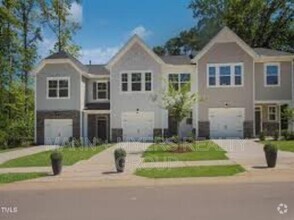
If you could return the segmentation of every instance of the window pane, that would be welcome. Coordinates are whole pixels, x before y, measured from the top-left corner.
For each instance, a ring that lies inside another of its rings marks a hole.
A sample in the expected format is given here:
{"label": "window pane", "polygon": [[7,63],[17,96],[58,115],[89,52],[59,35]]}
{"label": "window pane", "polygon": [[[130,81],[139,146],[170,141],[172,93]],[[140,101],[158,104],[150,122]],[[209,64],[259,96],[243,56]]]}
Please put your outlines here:
{"label": "window pane", "polygon": [[60,89],[59,92],[59,97],[64,98],[68,97],[68,89]]}
{"label": "window pane", "polygon": [[151,73],[145,73],[145,81],[148,82],[152,80],[151,75]]}
{"label": "window pane", "polygon": [[68,88],[68,80],[60,80],[59,83],[59,88]]}
{"label": "window pane", "polygon": [[169,81],[172,82],[179,82],[179,75],[177,74],[169,74]]}
{"label": "window pane", "polygon": [[237,65],[239,66],[235,66],[234,68],[235,78],[235,85],[241,85],[242,83],[242,70],[241,66]]}
{"label": "window pane", "polygon": [[127,73],[123,73],[122,76],[122,82],[128,82],[128,74]]}
{"label": "window pane", "polygon": [[141,82],[139,83],[132,83],[132,91],[141,91]]}
{"label": "window pane", "polygon": [[49,88],[57,88],[57,80],[50,80],[49,83]]}
{"label": "window pane", "polygon": [[99,91],[98,94],[98,99],[106,99],[107,97],[107,92],[105,91]]}
{"label": "window pane", "polygon": [[180,75],[181,79],[180,78],[181,82],[189,82],[190,80],[190,74],[182,74]]}
{"label": "window pane", "polygon": [[132,82],[140,82],[141,80],[141,73],[132,73]]}
{"label": "window pane", "polygon": [[98,90],[106,90],[107,88],[107,84],[105,83],[98,83]]}
{"label": "window pane", "polygon": [[211,77],[216,75],[216,68],[214,67],[209,67],[209,76],[211,76]]}
{"label": "window pane", "polygon": [[209,85],[212,86],[216,85],[216,77],[215,76],[213,77],[209,77]]}
{"label": "window pane", "polygon": [[278,76],[267,76],[267,85],[278,85]]}
{"label": "window pane", "polygon": [[235,66],[235,75],[237,76],[241,76],[241,66]]}
{"label": "window pane", "polygon": [[220,85],[231,85],[231,77],[230,66],[224,66],[220,67]]}
{"label": "window pane", "polygon": [[151,83],[145,83],[145,91],[151,91]]}
{"label": "window pane", "polygon": [[57,90],[55,89],[50,89],[49,92],[48,96],[49,94],[49,97],[57,97]]}
{"label": "window pane", "polygon": [[241,85],[242,84],[242,80],[241,76],[235,76],[235,85]]}
{"label": "window pane", "polygon": [[122,91],[128,91],[128,83],[122,83]]}
{"label": "window pane", "polygon": [[267,75],[278,75],[278,66],[274,65],[268,65],[267,68]]}

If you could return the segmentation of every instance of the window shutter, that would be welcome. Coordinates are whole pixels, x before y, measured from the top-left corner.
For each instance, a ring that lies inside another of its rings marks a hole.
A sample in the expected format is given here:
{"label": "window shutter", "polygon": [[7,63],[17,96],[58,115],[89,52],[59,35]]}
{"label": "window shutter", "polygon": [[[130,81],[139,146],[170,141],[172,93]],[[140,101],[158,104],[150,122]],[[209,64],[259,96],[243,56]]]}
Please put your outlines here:
{"label": "window shutter", "polygon": [[110,83],[109,81],[107,85],[108,91],[108,98],[110,101]]}
{"label": "window shutter", "polygon": [[95,81],[93,84],[93,100],[96,100],[97,98],[97,84]]}

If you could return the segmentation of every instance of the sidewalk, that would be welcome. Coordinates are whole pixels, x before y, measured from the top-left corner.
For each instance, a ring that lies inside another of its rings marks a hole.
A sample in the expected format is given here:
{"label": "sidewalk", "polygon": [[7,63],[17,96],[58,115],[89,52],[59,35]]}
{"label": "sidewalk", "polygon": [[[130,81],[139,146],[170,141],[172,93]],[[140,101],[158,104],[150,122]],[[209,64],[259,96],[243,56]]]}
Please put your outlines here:
{"label": "sidewalk", "polygon": [[32,147],[24,148],[17,150],[16,148],[16,150],[0,153],[0,164],[1,164],[7,161],[21,157],[38,153],[46,151],[55,149],[59,147],[60,146],[35,146],[37,147]]}

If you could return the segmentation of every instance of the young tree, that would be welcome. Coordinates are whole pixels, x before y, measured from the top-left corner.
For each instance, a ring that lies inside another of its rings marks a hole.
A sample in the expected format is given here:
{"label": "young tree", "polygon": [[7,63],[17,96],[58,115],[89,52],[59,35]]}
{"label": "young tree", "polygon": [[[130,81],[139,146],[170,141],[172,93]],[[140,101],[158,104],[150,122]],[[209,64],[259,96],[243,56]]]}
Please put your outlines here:
{"label": "young tree", "polygon": [[[192,93],[190,90],[190,84],[187,84],[180,88],[175,88],[172,84],[168,84],[168,88],[162,96],[162,107],[168,111],[170,115],[171,115],[175,118],[177,125],[177,132],[178,138],[180,141],[180,124],[184,118],[186,118],[190,113],[197,102],[200,101],[198,94],[199,93]],[[178,143],[178,148],[180,148],[180,142],[179,140]]]}
{"label": "young tree", "polygon": [[53,32],[57,39],[57,41],[54,46],[53,52],[57,52],[64,51],[70,54],[75,57],[79,57],[80,46],[79,46],[73,42],[73,37],[80,28],[80,24],[69,19],[70,14],[70,10],[73,2],[80,2],[77,0],[50,0],[42,2],[42,7],[43,15],[46,19],[46,22],[51,31]]}

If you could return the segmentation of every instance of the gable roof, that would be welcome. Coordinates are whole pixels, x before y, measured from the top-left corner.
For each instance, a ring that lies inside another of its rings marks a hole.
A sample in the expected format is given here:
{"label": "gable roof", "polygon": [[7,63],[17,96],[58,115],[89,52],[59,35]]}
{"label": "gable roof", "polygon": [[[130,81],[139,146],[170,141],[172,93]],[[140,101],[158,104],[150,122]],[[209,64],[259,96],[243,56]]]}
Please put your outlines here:
{"label": "gable roof", "polygon": [[134,35],[119,51],[109,62],[106,66],[106,68],[110,68],[126,53],[134,44],[138,43],[150,56],[154,58],[154,60],[161,64],[163,64],[164,63],[162,59],[156,54],[153,51],[153,50],[148,47],[141,39],[138,35]]}
{"label": "gable roof", "polygon": [[163,56],[159,57],[167,64],[178,65],[191,65],[192,63],[191,64],[191,60],[188,56],[184,55],[180,55],[174,56],[165,55],[167,56]]}
{"label": "gable roof", "polygon": [[215,43],[224,43],[235,42],[244,50],[251,56],[254,58],[258,58],[258,54],[247,44],[238,36],[229,28],[226,26],[220,31],[219,31],[217,35],[211,39],[201,51],[196,55],[192,61],[196,63]]}
{"label": "gable roof", "polygon": [[96,65],[90,64],[92,65],[86,65],[87,69],[88,69],[88,73],[95,75],[110,75],[110,73],[108,69],[107,70],[106,65]]}
{"label": "gable roof", "polygon": [[258,55],[263,56],[294,56],[294,54],[288,52],[276,50],[265,48],[254,48],[254,50]]}

